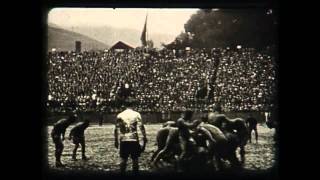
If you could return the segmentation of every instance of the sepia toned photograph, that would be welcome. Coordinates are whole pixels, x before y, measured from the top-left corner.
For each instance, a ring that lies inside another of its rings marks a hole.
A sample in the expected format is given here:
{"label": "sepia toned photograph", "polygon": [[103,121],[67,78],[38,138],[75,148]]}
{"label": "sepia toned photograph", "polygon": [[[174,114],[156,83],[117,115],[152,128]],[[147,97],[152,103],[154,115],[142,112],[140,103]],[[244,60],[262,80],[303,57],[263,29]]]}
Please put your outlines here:
{"label": "sepia toned photograph", "polygon": [[48,11],[47,21],[46,82],[46,140],[44,147],[46,154],[46,165],[50,172],[67,173],[71,172],[114,173],[121,175],[132,174],[207,174],[212,175],[231,172],[266,172],[278,168],[278,133],[279,129],[278,82],[279,65],[278,52],[278,20],[277,9],[267,8],[212,8],[208,9],[186,8],[54,8]]}

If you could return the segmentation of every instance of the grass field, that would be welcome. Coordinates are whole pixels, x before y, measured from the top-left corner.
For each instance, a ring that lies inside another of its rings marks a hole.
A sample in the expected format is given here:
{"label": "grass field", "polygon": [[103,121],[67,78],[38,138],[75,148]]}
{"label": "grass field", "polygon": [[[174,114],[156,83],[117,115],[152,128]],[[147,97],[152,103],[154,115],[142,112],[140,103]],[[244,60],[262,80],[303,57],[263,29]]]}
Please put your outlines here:
{"label": "grass field", "polygon": [[[71,126],[66,130],[66,139],[64,142],[64,146],[65,146],[62,157],[62,161],[66,166],[67,169],[74,170],[80,170],[84,169],[86,170],[109,171],[116,171],[118,168],[119,158],[117,150],[114,146],[113,130],[114,126],[112,125],[106,125],[100,126],[96,125],[92,125],[85,131],[86,143],[86,154],[90,159],[87,161],[81,161],[81,148],[78,148],[77,157],[78,161],[74,161],[71,159],[72,151],[74,146],[71,141],[67,140]],[[275,149],[273,136],[274,132],[274,129],[270,129],[263,125],[258,125],[259,139],[258,145],[253,138],[253,143],[249,143],[246,147],[246,163],[244,164],[244,168],[250,170],[263,170],[271,168],[274,164],[275,160]],[[146,129],[149,142],[148,143],[145,151],[140,158],[140,170],[151,170],[150,163],[150,158],[152,154],[156,149],[155,142],[155,136],[161,125],[157,124],[152,125],[146,125]],[[59,171],[63,169],[54,167],[55,162],[54,153],[54,145],[50,136],[52,126],[48,126],[48,162],[49,168]],[[131,170],[131,164],[129,159],[128,170]]]}

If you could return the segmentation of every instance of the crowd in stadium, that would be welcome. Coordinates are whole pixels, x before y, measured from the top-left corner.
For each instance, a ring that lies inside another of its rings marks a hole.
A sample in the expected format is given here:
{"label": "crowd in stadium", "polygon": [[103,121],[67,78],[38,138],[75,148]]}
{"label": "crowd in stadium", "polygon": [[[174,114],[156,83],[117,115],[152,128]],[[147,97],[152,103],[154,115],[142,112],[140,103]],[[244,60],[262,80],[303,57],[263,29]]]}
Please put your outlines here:
{"label": "crowd in stadium", "polygon": [[221,102],[226,110],[268,110],[273,103],[273,98],[276,91],[276,64],[274,58],[269,52],[265,51],[258,52],[253,49],[248,48],[240,51],[228,51],[223,54],[220,62],[220,66],[218,67],[215,93],[216,101]]}
{"label": "crowd in stadium", "polygon": [[122,52],[112,51],[86,52],[79,53],[71,52],[48,52],[48,105],[50,110],[59,111],[74,107],[84,110],[107,111],[118,111],[121,106],[121,101],[131,96],[138,100],[138,111],[178,111],[184,108],[191,108],[195,110],[203,110],[208,103],[219,102],[226,111],[238,111],[249,110],[262,111],[270,109],[275,91],[275,80],[276,64],[274,55],[266,50],[258,50],[251,48],[241,48],[237,49],[219,48],[220,49],[179,51],[167,50],[146,53],[136,50]]}

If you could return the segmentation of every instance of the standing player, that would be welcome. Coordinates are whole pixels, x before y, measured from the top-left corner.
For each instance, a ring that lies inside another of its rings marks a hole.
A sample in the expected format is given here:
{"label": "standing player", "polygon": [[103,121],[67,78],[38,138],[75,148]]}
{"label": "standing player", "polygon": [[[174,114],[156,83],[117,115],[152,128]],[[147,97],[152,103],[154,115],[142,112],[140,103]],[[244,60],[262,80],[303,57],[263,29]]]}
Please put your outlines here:
{"label": "standing player", "polygon": [[69,139],[70,140],[72,139],[75,146],[73,151],[72,158],[74,160],[76,160],[76,156],[77,150],[79,146],[80,143],[81,147],[82,153],[82,158],[83,160],[87,160],[87,157],[85,155],[85,139],[84,132],[89,125],[89,120],[87,119],[83,122],[81,122],[79,123],[70,130]]}
{"label": "standing player", "polygon": [[[121,173],[125,172],[129,155],[131,156],[132,162],[132,168],[134,173],[138,173],[139,167],[138,159],[141,153],[144,151],[147,140],[145,128],[142,122],[141,115],[137,112],[132,109],[133,103],[132,101],[126,101],[127,108],[122,112],[117,115],[117,118],[114,132],[115,140],[115,147],[120,149],[119,150],[121,160],[120,165],[120,169]],[[138,130],[137,132],[138,126],[141,131],[143,138],[143,146],[141,147],[139,143]],[[118,145],[120,141],[120,146]]]}
{"label": "standing player", "polygon": [[256,144],[257,142],[258,144],[258,136],[257,125],[257,121],[251,114],[246,120],[247,128],[248,126],[249,136],[249,141],[251,144],[251,136],[253,130],[255,133]]}
{"label": "standing player", "polygon": [[[61,157],[63,150],[64,146],[62,141],[64,141],[65,137],[65,132],[68,126],[75,122],[77,118],[77,117],[76,113],[74,113],[67,119],[62,119],[55,123],[51,133],[51,136],[55,145],[55,153],[56,163],[56,167],[64,167],[64,166],[61,162]],[[61,137],[62,135],[62,139]]]}

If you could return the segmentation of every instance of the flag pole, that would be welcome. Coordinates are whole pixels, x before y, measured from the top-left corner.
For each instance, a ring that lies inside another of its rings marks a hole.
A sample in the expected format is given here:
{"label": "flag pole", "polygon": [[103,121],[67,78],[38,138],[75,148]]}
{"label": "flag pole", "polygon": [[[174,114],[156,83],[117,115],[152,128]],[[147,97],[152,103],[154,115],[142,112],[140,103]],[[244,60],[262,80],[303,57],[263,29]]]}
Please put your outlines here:
{"label": "flag pole", "polygon": [[[146,42],[148,42],[148,29],[147,27],[146,29]],[[147,26],[147,22],[149,22],[147,20],[148,16],[148,12],[147,10],[146,19],[146,28]],[[148,44],[146,44],[147,46],[148,49]]]}

